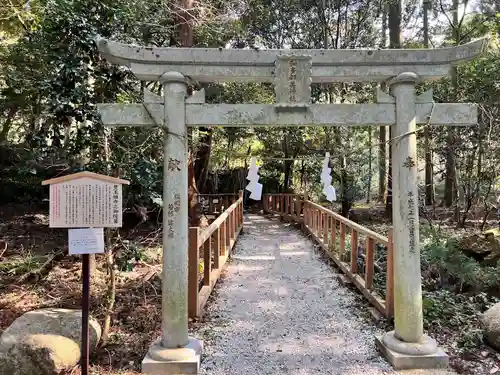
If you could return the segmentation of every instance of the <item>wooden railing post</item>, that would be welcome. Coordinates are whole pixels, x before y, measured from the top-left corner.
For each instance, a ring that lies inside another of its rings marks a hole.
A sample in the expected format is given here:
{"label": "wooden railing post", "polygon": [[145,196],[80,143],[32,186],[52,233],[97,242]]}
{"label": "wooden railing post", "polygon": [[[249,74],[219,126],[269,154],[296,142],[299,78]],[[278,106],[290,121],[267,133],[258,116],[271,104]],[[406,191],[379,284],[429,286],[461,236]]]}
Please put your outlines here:
{"label": "wooden railing post", "polygon": [[211,273],[212,269],[211,264],[212,242],[212,238],[211,236],[205,241],[204,246],[204,272],[203,285],[210,285],[211,283]]}
{"label": "wooden railing post", "polygon": [[374,241],[372,237],[367,237],[366,242],[365,266],[365,287],[370,290],[373,288],[373,283],[374,261]]}
{"label": "wooden railing post", "polygon": [[394,263],[394,254],[393,233],[393,229],[391,228],[388,233],[387,256],[387,266],[386,283],[386,297],[385,299],[386,303],[386,314],[388,318],[394,316]]}
{"label": "wooden railing post", "polygon": [[240,214],[241,226],[243,229],[244,223],[244,212],[243,199],[240,203]]}
{"label": "wooden railing post", "polygon": [[317,209],[314,207],[313,206],[312,213],[312,218],[313,222],[312,226],[313,230],[313,234],[316,235],[317,233]]}
{"label": "wooden railing post", "polygon": [[226,250],[230,252],[231,248],[230,247],[231,231],[230,224],[230,216],[226,217],[226,218],[224,222],[225,230],[225,238]]}
{"label": "wooden railing post", "polygon": [[339,252],[339,256],[341,260],[344,259],[345,249],[345,223],[341,221],[340,224],[340,236],[339,240],[340,240]]}
{"label": "wooden railing post", "polygon": [[238,206],[237,204],[231,214],[232,221],[231,219],[232,227],[232,237],[235,241],[236,240],[238,225],[238,215],[239,217],[238,210]]}
{"label": "wooden railing post", "polygon": [[329,224],[329,215],[328,215],[325,213],[323,213],[323,242],[326,246],[328,243]]}
{"label": "wooden railing post", "polygon": [[199,316],[198,289],[199,284],[198,280],[199,262],[199,227],[190,227],[189,230],[188,241],[189,245],[188,254],[188,313],[189,317],[194,317]]}
{"label": "wooden railing post", "polygon": [[285,200],[283,195],[281,195],[279,196],[280,206],[279,210],[280,214],[280,220],[284,219],[283,218],[284,210],[284,202]]}
{"label": "wooden railing post", "polygon": [[242,229],[244,222],[244,213],[243,198],[243,194],[244,194],[243,190],[240,190],[239,195],[240,200],[239,207],[239,216],[240,226]]}
{"label": "wooden railing post", "polygon": [[294,207],[294,211],[295,219],[298,223],[300,220],[300,215],[302,210],[303,202],[302,203],[301,198],[298,194],[295,199]]}
{"label": "wooden railing post", "polygon": [[316,216],[315,214],[316,220],[316,231],[315,233],[317,237],[319,237],[320,229],[320,215],[321,213],[319,209],[316,209]]}
{"label": "wooden railing post", "polygon": [[234,210],[230,212],[229,213],[227,218],[228,226],[229,241],[228,245],[230,248],[231,240],[233,239],[234,235],[233,221],[234,215]]}
{"label": "wooden railing post", "polygon": [[213,242],[214,256],[214,266],[217,270],[220,266],[220,257],[221,253],[220,242],[220,227],[215,230],[215,231],[213,235],[214,243]]}
{"label": "wooden railing post", "polygon": [[330,238],[332,251],[335,253],[336,243],[336,226],[337,228],[336,220],[333,216],[332,219],[331,233]]}
{"label": "wooden railing post", "polygon": [[358,232],[352,228],[351,233],[351,272],[354,274],[358,273],[357,272],[357,258],[358,238]]}
{"label": "wooden railing post", "polygon": [[224,220],[221,224],[220,229],[220,252],[222,256],[225,256],[226,254],[226,223]]}

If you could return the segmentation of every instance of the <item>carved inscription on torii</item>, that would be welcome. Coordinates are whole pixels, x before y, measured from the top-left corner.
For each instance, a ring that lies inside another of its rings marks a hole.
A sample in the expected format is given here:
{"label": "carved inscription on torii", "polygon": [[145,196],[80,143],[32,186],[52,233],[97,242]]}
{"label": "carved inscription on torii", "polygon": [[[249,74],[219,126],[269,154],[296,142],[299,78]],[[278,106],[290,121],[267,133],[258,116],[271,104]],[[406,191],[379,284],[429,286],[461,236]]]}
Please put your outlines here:
{"label": "carved inscription on torii", "polygon": [[291,54],[287,55],[278,55],[275,62],[275,81],[276,109],[307,109],[310,104],[311,90],[311,77],[312,59],[310,55],[302,55]]}

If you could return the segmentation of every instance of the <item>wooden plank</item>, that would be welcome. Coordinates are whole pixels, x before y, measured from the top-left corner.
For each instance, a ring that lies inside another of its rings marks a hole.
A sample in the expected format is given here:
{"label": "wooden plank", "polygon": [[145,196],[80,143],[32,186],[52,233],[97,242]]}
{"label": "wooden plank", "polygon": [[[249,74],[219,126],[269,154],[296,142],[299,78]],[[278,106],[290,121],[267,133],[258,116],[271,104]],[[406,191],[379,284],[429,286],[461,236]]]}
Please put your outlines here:
{"label": "wooden plank", "polygon": [[199,284],[198,280],[199,254],[199,227],[190,227],[188,237],[189,244],[188,255],[188,313],[189,317],[194,317],[199,315],[199,311],[198,308],[199,304],[198,299],[198,288]]}
{"label": "wooden plank", "polygon": [[375,243],[373,239],[367,236],[366,241],[366,245],[365,268],[365,284],[367,289],[371,290],[373,287],[374,262],[374,245]]}
{"label": "wooden plank", "polygon": [[352,229],[351,232],[351,272],[354,274],[358,273],[357,272],[357,258],[358,238],[358,232],[354,229]]}
{"label": "wooden plank", "polygon": [[387,243],[387,238],[356,223],[342,216],[315,203],[311,202],[310,203],[311,206],[317,209],[328,213],[337,220],[346,224],[351,228],[356,229],[357,232],[364,235],[372,237],[376,242],[386,245]]}

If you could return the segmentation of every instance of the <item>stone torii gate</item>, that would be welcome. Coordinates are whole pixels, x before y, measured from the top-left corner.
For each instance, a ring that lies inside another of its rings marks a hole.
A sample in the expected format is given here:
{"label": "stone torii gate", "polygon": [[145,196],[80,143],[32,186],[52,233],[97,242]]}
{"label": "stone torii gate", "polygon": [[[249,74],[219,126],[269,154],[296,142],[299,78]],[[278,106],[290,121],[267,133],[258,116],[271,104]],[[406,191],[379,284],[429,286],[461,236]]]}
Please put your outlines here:
{"label": "stone torii gate", "polygon": [[[477,123],[477,110],[475,104],[445,104],[433,103],[431,91],[417,97],[415,85],[419,82],[449,75],[452,66],[468,61],[481,54],[488,42],[484,39],[456,47],[439,49],[397,50],[248,50],[192,48],[160,48],[134,46],[100,39],[96,42],[107,61],[129,67],[140,80],[161,81],[165,96],[145,95],[145,104],[100,104],[99,108],[104,126],[161,126],[165,129],[164,178],[162,312],[162,337],[152,345],[142,364],[142,372],[152,374],[194,374],[198,372],[202,343],[188,336],[187,296],[188,272],[187,127],[202,126],[341,126],[392,125],[393,197],[395,304],[395,330],[375,339],[380,349],[395,368],[414,368],[447,366],[448,358],[433,339],[423,334],[416,154],[416,125],[446,126],[473,125]],[[204,94],[199,92],[187,99],[187,79],[202,82],[239,81],[244,82],[270,82],[275,84],[276,104],[204,104]],[[376,104],[311,104],[310,95],[311,83],[353,82],[374,82],[387,81],[391,95],[378,91]]]}

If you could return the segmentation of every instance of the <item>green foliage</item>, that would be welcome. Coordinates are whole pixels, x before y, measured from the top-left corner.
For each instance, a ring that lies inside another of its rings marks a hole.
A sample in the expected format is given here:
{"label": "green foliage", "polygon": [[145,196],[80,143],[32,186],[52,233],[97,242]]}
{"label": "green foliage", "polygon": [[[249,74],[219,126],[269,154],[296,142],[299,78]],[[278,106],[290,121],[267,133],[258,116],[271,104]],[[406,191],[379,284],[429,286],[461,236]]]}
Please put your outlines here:
{"label": "green foliage", "polygon": [[457,239],[453,238],[447,238],[438,232],[434,232],[429,239],[425,242],[422,251],[421,264],[424,277],[425,287],[429,289],[440,289],[443,285],[454,286],[456,291],[461,292],[467,290],[481,291],[493,288],[498,284],[498,276],[500,273],[500,263],[493,267],[482,266],[475,260],[467,256],[459,249]]}
{"label": "green foliage", "polygon": [[11,276],[16,275],[23,275],[30,272],[38,269],[48,258],[44,256],[39,256],[32,253],[28,251],[21,253],[17,256],[11,257],[7,260],[0,263],[0,276],[2,274]]}
{"label": "green foliage", "polygon": [[479,315],[497,301],[496,299],[489,297],[484,293],[479,293],[471,296],[464,294],[457,294],[447,290],[439,290],[431,292],[424,291],[423,296],[424,326],[427,329],[434,329],[438,327],[443,327],[462,333],[457,343],[459,350],[467,350],[479,346],[483,341],[483,333],[478,324]]}
{"label": "green foliage", "polygon": [[119,253],[115,260],[115,263],[119,271],[132,271],[135,263],[145,259],[145,248],[133,243],[127,242],[129,241],[124,241],[124,247]]}

